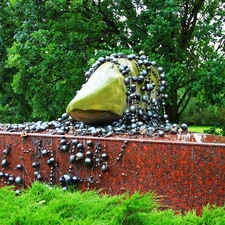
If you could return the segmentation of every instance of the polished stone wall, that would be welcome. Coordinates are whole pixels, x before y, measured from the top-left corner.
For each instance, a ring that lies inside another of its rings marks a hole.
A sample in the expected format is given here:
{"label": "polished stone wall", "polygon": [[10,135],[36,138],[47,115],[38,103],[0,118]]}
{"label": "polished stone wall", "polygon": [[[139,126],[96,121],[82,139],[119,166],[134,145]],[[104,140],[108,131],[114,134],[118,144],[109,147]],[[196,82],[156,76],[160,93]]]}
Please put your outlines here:
{"label": "polished stone wall", "polygon": [[157,195],[161,196],[160,200],[163,208],[169,207],[182,212],[188,210],[195,209],[199,213],[204,205],[210,204],[223,205],[225,200],[225,137],[193,133],[187,133],[181,136],[168,134],[163,137],[118,136],[107,137],[79,136],[67,135],[65,136],[59,135],[13,132],[0,132],[0,187],[7,185],[14,184],[16,190],[26,187],[36,180],[54,185],[61,185],[65,190],[71,185],[76,185],[80,190],[101,189],[101,193],[118,194],[128,192],[132,194],[136,191],[145,192],[154,191]]}

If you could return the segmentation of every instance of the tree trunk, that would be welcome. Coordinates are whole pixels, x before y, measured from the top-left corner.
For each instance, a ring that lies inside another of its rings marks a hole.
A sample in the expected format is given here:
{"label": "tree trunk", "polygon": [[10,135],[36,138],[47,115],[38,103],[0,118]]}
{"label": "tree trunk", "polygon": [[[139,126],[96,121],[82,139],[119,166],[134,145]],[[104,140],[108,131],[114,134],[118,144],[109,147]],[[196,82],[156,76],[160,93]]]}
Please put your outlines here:
{"label": "tree trunk", "polygon": [[169,121],[172,123],[178,123],[179,121],[179,117],[178,110],[177,101],[178,95],[177,97],[177,92],[176,90],[171,92],[170,91],[169,98],[169,102],[168,102],[166,107],[166,111],[169,117]]}

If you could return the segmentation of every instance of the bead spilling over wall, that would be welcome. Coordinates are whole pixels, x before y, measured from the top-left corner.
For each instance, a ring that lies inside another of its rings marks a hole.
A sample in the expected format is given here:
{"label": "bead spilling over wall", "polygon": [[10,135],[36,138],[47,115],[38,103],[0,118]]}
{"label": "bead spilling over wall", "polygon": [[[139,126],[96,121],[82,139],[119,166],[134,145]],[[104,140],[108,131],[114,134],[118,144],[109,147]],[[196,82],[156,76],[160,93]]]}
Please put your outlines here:
{"label": "bead spilling over wall", "polygon": [[[112,150],[106,142],[99,139],[91,139],[68,135],[70,136],[57,135],[52,139],[50,134],[46,138],[43,133],[39,136],[33,136],[21,134],[21,136],[15,133],[15,138],[2,141],[0,141],[0,147],[4,148],[0,157],[1,161],[0,170],[0,186],[9,185],[16,185],[17,192],[19,192],[20,188],[32,183],[36,180],[41,182],[45,182],[51,186],[56,184],[61,185],[64,190],[67,190],[69,186],[74,185],[78,186],[81,183],[88,191],[90,184],[94,187],[100,184],[104,178],[104,174],[109,173],[110,169],[120,162],[125,154],[128,141],[120,139],[119,143],[115,144]],[[55,143],[57,139],[59,143]]]}
{"label": "bead spilling over wall", "polygon": [[[129,55],[125,55],[120,53],[99,58],[85,74],[87,83],[98,68],[105,63],[111,63],[111,67],[117,67],[123,78],[126,91],[126,108],[121,118],[112,122],[97,124],[89,124],[74,119],[67,113],[63,113],[61,117],[55,120],[49,121],[25,122],[21,124],[0,124],[0,131],[7,132],[20,132],[22,142],[25,142],[28,134],[34,134],[38,133],[43,134],[60,136],[57,148],[48,147],[44,146],[42,140],[36,140],[28,147],[22,147],[18,152],[14,152],[15,148],[9,143],[3,144],[0,169],[0,179],[4,185],[13,184],[19,186],[23,186],[27,183],[26,179],[44,181],[52,185],[58,183],[65,189],[70,185],[77,185],[81,182],[86,182],[88,186],[93,183],[97,184],[100,183],[105,173],[109,173],[111,168],[123,158],[125,153],[129,138],[156,137],[164,137],[165,133],[174,134],[187,130],[187,124],[171,124],[165,109],[166,104],[165,102],[168,96],[165,92],[167,85],[163,68],[158,66],[156,62],[149,60],[147,56],[143,55],[139,56],[133,54]],[[119,147],[111,148],[99,141],[88,140],[82,141],[78,137],[93,137],[103,138],[118,137],[123,139],[123,143]],[[131,61],[135,64],[135,72],[125,64],[126,60]],[[32,176],[27,176],[27,170],[30,166],[33,170]],[[87,175],[78,171],[87,168]],[[66,161],[62,161],[58,156],[63,154]],[[29,158],[29,165],[24,163],[24,158]],[[59,172],[65,170],[68,164],[67,172]],[[20,163],[13,165],[13,161]],[[49,171],[47,178],[46,175],[47,171]],[[69,134],[70,139],[66,138]],[[56,173],[61,176],[55,176]],[[96,169],[97,173],[93,174]]]}

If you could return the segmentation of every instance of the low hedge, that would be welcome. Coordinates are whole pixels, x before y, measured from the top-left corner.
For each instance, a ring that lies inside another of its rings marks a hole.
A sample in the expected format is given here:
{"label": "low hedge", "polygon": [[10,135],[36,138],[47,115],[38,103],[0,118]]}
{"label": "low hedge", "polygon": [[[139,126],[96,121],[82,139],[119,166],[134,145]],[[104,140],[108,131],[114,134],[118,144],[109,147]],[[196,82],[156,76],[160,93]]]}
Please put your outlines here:
{"label": "low hedge", "polygon": [[187,212],[183,214],[174,211],[170,209],[165,210],[161,210],[158,202],[159,198],[153,193],[140,194],[138,192],[130,196],[128,194],[112,196],[102,195],[96,191],[91,191],[83,192],[76,190],[63,191],[60,187],[50,187],[42,183],[35,182],[31,187],[16,195],[14,187],[10,186],[4,187],[0,189],[0,224],[9,225],[26,225],[33,224],[35,225],[56,224],[91,225],[141,225],[161,225],[174,225],[178,224],[187,225],[191,225],[195,224],[202,225],[225,224],[225,207],[205,206],[201,216],[196,215],[195,211]]}

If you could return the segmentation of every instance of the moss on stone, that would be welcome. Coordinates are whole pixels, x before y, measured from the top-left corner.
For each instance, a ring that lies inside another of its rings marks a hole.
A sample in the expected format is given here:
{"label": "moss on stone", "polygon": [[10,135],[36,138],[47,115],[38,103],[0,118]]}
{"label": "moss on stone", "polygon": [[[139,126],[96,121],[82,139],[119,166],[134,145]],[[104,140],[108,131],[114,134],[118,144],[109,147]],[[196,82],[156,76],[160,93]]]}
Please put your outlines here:
{"label": "moss on stone", "polygon": [[126,101],[126,88],[124,84],[124,79],[120,72],[118,67],[111,63],[107,62],[100,66],[94,73],[88,81],[77,94],[73,100],[69,104],[67,108],[67,113],[69,113],[74,119],[89,123],[103,122],[105,120],[112,121],[122,117],[125,110],[127,106]]}

